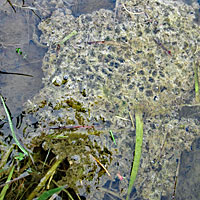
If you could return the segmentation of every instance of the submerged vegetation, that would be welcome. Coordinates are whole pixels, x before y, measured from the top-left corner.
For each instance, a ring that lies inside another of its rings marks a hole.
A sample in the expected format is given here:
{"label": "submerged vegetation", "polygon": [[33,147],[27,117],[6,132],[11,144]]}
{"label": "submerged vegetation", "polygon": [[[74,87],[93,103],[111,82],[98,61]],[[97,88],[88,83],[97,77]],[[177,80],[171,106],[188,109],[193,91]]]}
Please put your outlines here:
{"label": "submerged vegetation", "polygon": [[[32,199],[36,196],[42,195],[37,199],[47,199],[43,197],[59,191],[63,190],[68,195],[60,195],[64,198],[77,199],[82,199],[74,192],[71,193],[72,187],[75,191],[77,190],[76,181],[84,179],[91,180],[94,175],[96,166],[92,166],[89,159],[92,158],[104,169],[106,173],[110,174],[104,166],[107,161],[105,158],[106,154],[110,154],[108,150],[98,155],[103,158],[102,161],[104,165],[94,156],[96,154],[95,150],[101,151],[100,147],[96,146],[96,149],[92,149],[93,144],[88,138],[89,135],[99,135],[101,131],[96,131],[94,126],[86,126],[82,125],[76,126],[56,127],[52,127],[45,131],[53,130],[52,134],[46,135],[42,134],[41,138],[37,138],[36,141],[32,141],[33,148],[33,152],[28,152],[20,143],[15,133],[9,111],[2,96],[0,97],[7,116],[12,136],[17,146],[23,153],[17,151],[12,155],[13,159],[12,165],[8,168],[6,167],[9,158],[14,148],[13,144],[9,151],[4,153],[3,158],[1,161],[1,176],[4,177],[9,172],[7,183],[1,185],[3,188],[1,198],[3,200],[7,190],[8,194],[6,198],[11,199],[13,198],[12,188],[10,191],[8,186],[23,179],[28,187],[29,189],[29,180],[32,180],[33,184],[36,180],[41,180],[31,193],[29,191],[20,193],[18,193],[20,198]],[[74,100],[68,100],[68,106],[80,112],[86,113],[85,109],[81,108],[81,104],[77,104],[77,102],[71,102]],[[43,193],[42,192],[47,183],[47,189],[53,185],[65,185],[65,186],[52,189]],[[49,144],[46,151],[47,153],[43,152],[40,143],[45,141]],[[16,166],[20,169],[20,176],[11,181],[14,171],[17,176]],[[67,175],[70,179],[65,180],[61,173],[66,170]],[[56,157],[56,151],[62,152],[63,153]],[[36,172],[42,170],[41,174],[36,176]],[[58,110],[58,106],[55,106],[54,110]],[[91,172],[85,172],[90,168]],[[61,104],[59,109],[64,107]],[[64,190],[65,187],[71,190]],[[54,176],[57,177],[55,182]],[[62,145],[60,145],[60,141],[62,141]],[[51,165],[51,169],[47,170]],[[30,184],[30,189],[33,188]],[[87,134],[88,130],[90,134]],[[85,166],[86,162],[88,166]],[[101,176],[102,171],[99,175]],[[84,148],[88,147],[88,149]]]}
{"label": "submerged vegetation", "polygon": [[[46,199],[56,193],[63,199],[99,199],[116,197],[123,200],[140,198],[156,200],[161,198],[162,193],[167,196],[175,193],[173,177],[177,170],[176,160],[185,146],[189,148],[192,140],[198,133],[195,128],[199,126],[195,120],[181,121],[177,116],[177,110],[188,101],[192,99],[190,95],[192,89],[191,80],[194,80],[196,103],[199,103],[199,94],[198,65],[192,66],[197,61],[193,54],[194,44],[199,43],[199,28],[193,24],[193,29],[189,32],[194,16],[191,12],[191,7],[183,7],[172,2],[168,6],[157,1],[136,1],[128,0],[123,3],[116,1],[117,7],[116,12],[104,10],[74,18],[67,9],[53,12],[51,18],[43,20],[39,26],[43,34],[37,44],[50,46],[43,60],[43,70],[45,75],[43,79],[44,87],[33,99],[28,101],[24,108],[24,124],[21,129],[24,137],[21,142],[16,134],[13,119],[3,97],[0,96],[7,120],[2,111],[1,127],[8,123],[15,145],[9,145],[2,141],[1,161],[0,165],[1,189],[0,200],[7,199]],[[193,134],[185,134],[185,127],[187,123],[192,126]],[[20,48],[16,49],[19,55],[23,54]],[[8,1],[15,12],[14,4]],[[130,113],[135,113],[135,119]],[[197,41],[188,43],[193,39]],[[195,56],[199,53],[197,48]]]}
{"label": "submerged vegetation", "polygon": [[134,182],[136,178],[137,174],[140,164],[141,154],[142,150],[143,136],[143,119],[142,115],[143,115],[141,110],[140,109],[136,109],[135,113],[136,131],[136,135],[135,150],[133,164],[131,172],[129,184],[127,198],[126,196],[126,200],[129,200],[130,194],[133,188]]}
{"label": "submerged vegetation", "polygon": [[13,127],[12,121],[8,110],[5,104],[4,100],[2,96],[0,96],[1,100],[2,103],[7,116],[10,128],[12,135],[13,138],[19,148],[24,154],[24,155],[28,156],[29,154],[21,145],[17,138],[15,133]]}

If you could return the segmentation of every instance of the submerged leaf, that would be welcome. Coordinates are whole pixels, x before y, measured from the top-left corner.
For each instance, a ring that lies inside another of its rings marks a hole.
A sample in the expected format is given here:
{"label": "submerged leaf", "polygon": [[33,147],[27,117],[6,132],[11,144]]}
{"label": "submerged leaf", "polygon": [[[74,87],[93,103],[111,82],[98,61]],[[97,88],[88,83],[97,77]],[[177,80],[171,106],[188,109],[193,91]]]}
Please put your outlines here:
{"label": "submerged leaf", "polygon": [[42,196],[41,194],[40,197],[39,196],[37,200],[46,200],[47,199],[54,194],[58,192],[59,192],[64,189],[65,186],[60,187],[56,188],[43,192]]}
{"label": "submerged leaf", "polygon": [[136,110],[135,116],[136,124],[136,139],[135,152],[133,164],[131,174],[128,190],[128,194],[127,195],[126,200],[129,200],[130,195],[137,175],[138,169],[140,165],[140,161],[142,149],[143,135],[143,125],[142,112],[140,110]]}

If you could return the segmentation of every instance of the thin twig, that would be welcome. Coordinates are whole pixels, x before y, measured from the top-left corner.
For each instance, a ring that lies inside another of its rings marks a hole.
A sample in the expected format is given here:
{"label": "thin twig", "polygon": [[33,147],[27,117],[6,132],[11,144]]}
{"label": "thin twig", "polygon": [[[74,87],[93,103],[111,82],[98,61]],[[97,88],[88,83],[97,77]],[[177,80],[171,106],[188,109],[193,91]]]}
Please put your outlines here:
{"label": "thin twig", "polygon": [[139,12],[132,12],[127,9],[123,3],[122,4],[122,5],[125,10],[126,11],[131,15],[135,15],[144,14],[144,12],[143,11]]}
{"label": "thin twig", "polygon": [[33,75],[21,73],[11,72],[0,71],[0,74],[5,74],[10,75],[8,74],[14,75],[18,75],[30,77],[33,77]]}
{"label": "thin twig", "polygon": [[6,185],[6,184],[10,184],[16,181],[26,177],[30,175],[28,172],[24,172],[24,173],[19,176],[20,177],[14,178],[14,179],[10,181],[0,185],[0,188]]}
{"label": "thin twig", "polygon": [[105,170],[107,174],[111,177],[110,173],[108,171],[104,166],[104,165],[100,163],[100,161],[96,159],[93,155],[91,155],[94,160]]}
{"label": "thin twig", "polygon": [[122,120],[128,121],[132,121],[131,120],[118,116],[114,116]]}
{"label": "thin twig", "polygon": [[178,164],[177,165],[176,173],[174,187],[174,191],[172,196],[172,200],[176,199],[175,198],[176,192],[176,188],[178,180],[178,177],[180,165],[180,161],[177,159]]}
{"label": "thin twig", "polygon": [[129,114],[133,128],[135,128],[133,118],[130,112],[129,113]]}
{"label": "thin twig", "polygon": [[16,9],[15,8],[11,2],[12,1],[8,0],[7,1],[10,5],[16,14]]}

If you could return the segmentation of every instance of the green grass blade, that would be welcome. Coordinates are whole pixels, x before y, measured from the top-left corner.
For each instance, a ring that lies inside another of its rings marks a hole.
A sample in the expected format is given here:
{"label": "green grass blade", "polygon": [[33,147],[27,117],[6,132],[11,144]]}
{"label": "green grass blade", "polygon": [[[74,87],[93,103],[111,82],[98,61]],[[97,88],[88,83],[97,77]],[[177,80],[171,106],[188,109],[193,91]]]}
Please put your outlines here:
{"label": "green grass blade", "polygon": [[195,95],[196,103],[200,103],[199,87],[199,85],[198,72],[198,68],[197,64],[194,64],[194,73],[195,87]]}
{"label": "green grass blade", "polygon": [[63,44],[72,37],[76,35],[77,33],[77,31],[75,30],[73,31],[64,38],[60,43],[61,44]]}
{"label": "green grass blade", "polygon": [[129,200],[130,194],[132,190],[134,183],[135,180],[137,175],[138,169],[140,165],[140,161],[142,149],[143,135],[143,125],[142,112],[140,110],[136,110],[135,116],[136,122],[136,139],[135,152],[133,164],[131,174],[128,190],[128,191],[127,195],[126,200]]}
{"label": "green grass blade", "polygon": [[[3,188],[0,195],[0,200],[3,200],[5,196],[7,189],[8,191],[9,185],[10,184],[6,184]],[[9,174],[6,182],[9,182],[11,180],[14,170],[15,167],[16,166],[12,166],[11,170]],[[12,164],[13,165],[13,162]]]}
{"label": "green grass blade", "polygon": [[115,145],[117,145],[113,134],[111,130],[109,131],[113,141]]}
{"label": "green grass blade", "polygon": [[46,191],[40,196],[40,198],[39,196],[37,200],[45,200],[52,196],[53,194],[59,192],[64,189],[65,186],[56,188]]}
{"label": "green grass blade", "polygon": [[[75,200],[74,199],[69,192],[65,189],[62,190],[68,195],[71,200]],[[52,180],[52,181],[55,185],[60,186],[55,182],[57,181]],[[76,194],[78,199],[81,200],[78,194]]]}
{"label": "green grass blade", "polygon": [[[1,173],[1,169],[3,169],[3,168],[6,164],[9,157],[14,147],[14,145],[11,145],[8,150],[7,148],[6,150],[2,157],[1,156],[0,169],[0,173]],[[1,178],[1,175],[0,176]]]}
{"label": "green grass blade", "polygon": [[7,108],[5,104],[4,100],[2,96],[0,96],[1,98],[2,103],[8,119],[9,124],[13,139],[14,139],[17,145],[24,154],[28,156],[29,155],[27,151],[22,147],[15,134],[11,118]]}
{"label": "green grass blade", "polygon": [[27,200],[32,200],[39,192],[44,186],[47,181],[53,173],[55,173],[56,170],[59,165],[62,161],[63,160],[56,160],[54,164],[52,166],[47,172],[44,177],[40,180],[40,182],[37,186],[31,193],[28,197]]}

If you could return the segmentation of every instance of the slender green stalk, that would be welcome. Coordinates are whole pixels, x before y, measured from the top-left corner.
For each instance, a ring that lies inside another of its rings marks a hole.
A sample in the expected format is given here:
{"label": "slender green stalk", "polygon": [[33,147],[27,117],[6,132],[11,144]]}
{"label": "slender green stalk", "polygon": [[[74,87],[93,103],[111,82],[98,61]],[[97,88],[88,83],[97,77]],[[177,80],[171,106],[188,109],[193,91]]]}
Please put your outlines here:
{"label": "slender green stalk", "polygon": [[117,145],[113,134],[111,130],[109,131],[113,141],[115,145]]}
{"label": "slender green stalk", "polygon": [[[7,183],[2,190],[0,194],[0,200],[3,200],[5,196],[7,189],[8,191],[9,185],[8,183]],[[11,168],[12,167],[9,174],[6,182],[9,182],[11,180],[14,170],[15,167],[12,162]]]}
{"label": "slender green stalk", "polygon": [[77,31],[75,30],[73,31],[64,38],[60,43],[61,44],[63,44],[72,37],[77,34]]}
{"label": "slender green stalk", "polygon": [[[13,145],[8,148],[10,149],[7,149],[3,156],[2,156],[0,164],[0,174],[1,172],[1,171],[6,164],[9,157],[14,147],[14,145]],[[1,178],[1,174],[0,176]]]}
{"label": "slender green stalk", "polygon": [[142,112],[140,110],[136,110],[135,116],[136,124],[136,139],[135,152],[133,164],[131,174],[128,190],[128,191],[127,195],[126,200],[129,200],[130,194],[132,190],[134,183],[135,180],[137,175],[138,169],[140,165],[140,161],[142,149],[143,135],[143,125]]}
{"label": "slender green stalk", "polygon": [[195,87],[195,97],[196,103],[200,103],[199,91],[199,87],[198,72],[198,65],[197,67],[195,63],[194,65],[194,73]]}
{"label": "slender green stalk", "polygon": [[37,186],[32,192],[27,199],[28,200],[32,200],[39,192],[42,188],[53,173],[54,173],[58,166],[62,161],[63,160],[56,160],[56,161],[53,165],[48,171],[45,176],[41,179],[39,184]]}
{"label": "slender green stalk", "polygon": [[15,134],[11,118],[7,108],[5,104],[4,100],[2,96],[0,96],[1,98],[2,103],[8,119],[10,128],[12,135],[12,136],[15,141],[17,145],[24,154],[28,156],[29,155],[27,151],[22,147]]}

